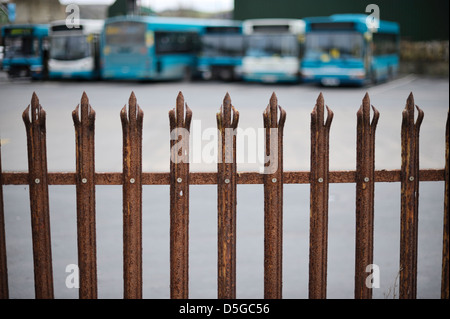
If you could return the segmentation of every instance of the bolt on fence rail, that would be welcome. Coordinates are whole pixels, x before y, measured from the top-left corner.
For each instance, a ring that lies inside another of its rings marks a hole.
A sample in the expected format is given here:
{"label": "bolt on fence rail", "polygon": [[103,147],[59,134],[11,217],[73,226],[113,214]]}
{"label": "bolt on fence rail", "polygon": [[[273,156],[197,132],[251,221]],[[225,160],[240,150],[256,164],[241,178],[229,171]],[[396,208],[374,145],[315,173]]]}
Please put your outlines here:
{"label": "bolt on fence rail", "polygon": [[[79,298],[97,298],[95,185],[123,185],[123,268],[124,298],[142,298],[142,185],[170,185],[170,298],[189,298],[189,185],[217,185],[218,197],[218,299],[236,298],[236,212],[237,184],[264,184],[264,299],[282,298],[283,184],[310,184],[309,298],[326,298],[327,277],[328,207],[328,188],[330,183],[356,183],[356,229],[354,298],[372,299],[372,290],[366,286],[366,267],[373,263],[373,249],[374,187],[376,182],[401,182],[400,298],[417,298],[417,247],[419,181],[445,181],[443,243],[441,285],[441,298],[449,299],[449,189],[449,117],[447,113],[445,156],[445,169],[419,169],[419,130],[425,113],[414,104],[413,93],[408,97],[403,114],[401,135],[402,161],[400,170],[375,170],[375,132],[380,114],[370,103],[369,94],[365,95],[357,114],[357,158],[355,171],[329,171],[329,137],[333,113],[324,103],[324,96],[320,94],[311,114],[311,171],[283,171],[283,131],[286,115],[274,92],[263,114],[263,123],[266,130],[264,173],[236,172],[236,130],[239,120],[239,113],[232,105],[228,92],[216,117],[219,132],[217,173],[196,173],[189,170],[189,133],[193,111],[186,105],[181,91],[177,96],[175,108],[169,112],[171,164],[169,173],[142,172],[142,154],[143,114],[132,91],[128,105],[128,112],[125,104],[120,113],[123,135],[123,172],[99,173],[95,171],[95,112],[89,103],[88,96],[84,92],[80,103],[72,113],[76,140],[76,173],[55,173],[47,171],[46,136],[46,115],[35,93],[23,115],[27,136],[29,172],[2,172],[0,143],[0,298],[9,298],[3,198],[3,185],[29,185],[36,298],[54,298],[48,195],[48,185],[76,185],[77,213],[78,261],[80,275]],[[419,113],[416,122],[414,112],[415,107]]]}

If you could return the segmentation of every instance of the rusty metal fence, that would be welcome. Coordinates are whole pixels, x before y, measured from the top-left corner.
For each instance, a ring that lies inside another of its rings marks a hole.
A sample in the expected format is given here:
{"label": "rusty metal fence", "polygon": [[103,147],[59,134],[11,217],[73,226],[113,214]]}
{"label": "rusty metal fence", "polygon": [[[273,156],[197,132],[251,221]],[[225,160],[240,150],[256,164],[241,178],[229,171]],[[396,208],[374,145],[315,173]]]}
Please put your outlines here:
{"label": "rusty metal fence", "polygon": [[[101,173],[95,171],[94,153],[95,113],[89,103],[87,95],[83,93],[80,105],[72,112],[76,141],[76,172],[54,173],[47,171],[46,147],[46,113],[39,103],[37,95],[33,93],[31,104],[22,113],[27,135],[29,172],[2,172],[0,146],[0,298],[9,298],[3,200],[3,185],[29,185],[32,231],[35,291],[35,298],[54,298],[48,191],[48,185],[76,185],[78,263],[80,274],[79,298],[97,298],[96,225],[95,185],[123,185],[123,266],[124,298],[142,298],[142,185],[170,185],[170,298],[188,298],[189,254],[189,185],[217,185],[218,199],[218,263],[217,278],[219,299],[236,298],[236,184],[264,184],[264,299],[282,298],[283,184],[310,184],[309,298],[326,298],[327,276],[328,208],[328,191],[330,183],[356,183],[356,230],[354,298],[372,298],[372,289],[366,286],[366,266],[373,264],[374,226],[374,186],[376,182],[401,182],[400,274],[399,298],[416,298],[417,275],[418,219],[419,181],[445,181],[441,298],[449,299],[449,169],[449,121],[447,115],[446,130],[445,169],[419,169],[419,132],[424,113],[414,102],[412,92],[406,101],[401,128],[401,170],[375,170],[375,134],[379,113],[370,103],[367,93],[357,113],[357,162],[355,171],[329,171],[329,134],[334,112],[324,105],[324,97],[320,95],[311,114],[311,171],[283,171],[283,129],[287,114],[278,104],[275,92],[262,115],[266,134],[266,154],[277,152],[277,170],[264,173],[236,172],[236,135],[227,141],[226,129],[237,129],[240,113],[232,106],[230,95],[226,95],[217,118],[219,154],[217,172],[190,172],[188,161],[183,159],[189,158],[189,140],[181,137],[182,130],[190,130],[192,113],[180,91],[174,109],[169,112],[170,131],[175,133],[175,139],[170,140],[171,158],[170,173],[142,172],[142,148],[143,112],[138,105],[135,95],[131,93],[128,110],[125,106],[120,113],[123,131],[123,172]],[[181,147],[172,147],[179,142]],[[418,114],[415,121],[415,108]]]}

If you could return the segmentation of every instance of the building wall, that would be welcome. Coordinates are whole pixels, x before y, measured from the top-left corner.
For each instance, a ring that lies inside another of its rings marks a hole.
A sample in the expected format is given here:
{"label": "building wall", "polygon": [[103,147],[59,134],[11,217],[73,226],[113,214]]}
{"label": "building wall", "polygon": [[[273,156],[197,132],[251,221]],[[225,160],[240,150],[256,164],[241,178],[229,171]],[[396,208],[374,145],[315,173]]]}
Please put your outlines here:
{"label": "building wall", "polygon": [[8,22],[8,17],[7,15],[1,6],[1,3],[0,5],[0,25],[5,24]]}
{"label": "building wall", "polygon": [[137,7],[136,2],[136,0],[116,0],[108,9],[108,14],[107,12],[108,17],[118,16],[125,15],[135,12],[136,12]]}
{"label": "building wall", "polygon": [[235,4],[234,19],[241,20],[255,18],[302,18],[314,16],[325,16],[338,13],[358,13],[367,14],[365,11],[366,6],[370,4],[377,4],[380,9],[380,18],[384,20],[396,21],[400,23],[402,36],[405,39],[417,41],[438,40],[449,40],[449,20],[448,16],[449,4],[450,0],[338,0],[316,0],[312,1],[300,0],[235,0]]}
{"label": "building wall", "polygon": [[49,23],[50,21],[64,19],[66,19],[65,6],[61,5],[58,0],[15,0],[10,2],[16,3],[16,17],[15,24],[26,23]]}

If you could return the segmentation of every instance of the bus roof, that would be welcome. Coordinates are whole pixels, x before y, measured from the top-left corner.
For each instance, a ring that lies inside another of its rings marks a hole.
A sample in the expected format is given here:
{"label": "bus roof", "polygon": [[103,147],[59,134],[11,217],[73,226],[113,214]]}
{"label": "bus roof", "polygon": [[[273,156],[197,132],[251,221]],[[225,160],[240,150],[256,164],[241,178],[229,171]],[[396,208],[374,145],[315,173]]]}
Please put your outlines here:
{"label": "bus roof", "polygon": [[[363,33],[370,30],[366,23],[366,19],[370,16],[362,14],[337,14],[329,16],[313,17],[308,17],[304,19],[307,25],[305,30],[310,31],[311,29],[311,24],[318,23],[341,23],[348,22],[355,23],[357,30]],[[399,33],[400,28],[398,23],[384,20],[379,20],[379,28],[376,32]]]}
{"label": "bus roof", "polygon": [[112,17],[105,20],[105,25],[116,22],[129,21],[146,23],[150,26],[155,29],[163,28],[166,29],[170,29],[172,25],[174,28],[183,27],[189,28],[190,27],[197,29],[201,29],[205,27],[212,26],[220,27],[221,26],[241,26],[242,22],[233,20],[215,19],[182,18],[180,17],[166,17],[144,16],[115,16],[117,17]]}
{"label": "bus roof", "polygon": [[[104,24],[104,20],[96,19],[80,19],[79,22],[82,27],[83,27],[82,32],[86,34],[93,33],[99,33],[102,31]],[[65,20],[55,20],[57,21],[52,21],[50,24],[50,34],[52,31],[54,32],[51,27],[58,26],[67,26],[67,21]],[[70,31],[76,30],[78,29],[74,27],[70,29],[63,28],[65,29],[59,30],[60,31],[65,31],[69,30]]]}
{"label": "bus roof", "polygon": [[296,32],[304,32],[306,24],[304,20],[300,19],[295,19],[273,18],[268,18],[264,19],[248,19],[243,22],[243,28],[245,33],[250,34],[254,32],[253,27],[258,26],[272,27],[281,26],[289,26],[291,31]]}
{"label": "bus roof", "polygon": [[243,22],[246,24],[265,25],[271,25],[288,24],[294,22],[304,21],[302,19],[274,18],[266,18],[264,19],[248,19]]}

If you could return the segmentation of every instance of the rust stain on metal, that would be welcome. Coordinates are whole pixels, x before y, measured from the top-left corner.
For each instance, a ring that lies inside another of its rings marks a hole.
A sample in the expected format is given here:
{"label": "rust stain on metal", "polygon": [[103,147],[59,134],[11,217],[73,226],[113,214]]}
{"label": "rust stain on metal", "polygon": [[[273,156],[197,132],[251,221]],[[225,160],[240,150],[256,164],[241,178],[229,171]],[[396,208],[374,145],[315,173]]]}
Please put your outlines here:
{"label": "rust stain on metal", "polygon": [[[264,125],[266,132],[266,156],[269,160],[265,162],[266,169],[276,164],[276,171],[271,170],[264,174],[264,235],[264,291],[264,299],[282,299],[282,250],[283,212],[283,132],[286,116],[286,112],[278,105],[278,101],[274,92],[263,115]],[[280,111],[280,119],[278,119],[278,107]],[[276,153],[276,158],[273,157]],[[276,163],[271,162],[276,160]]]}
{"label": "rust stain on metal", "polygon": [[[415,299],[417,291],[417,256],[418,234],[418,228],[419,172],[419,134],[420,128],[424,115],[423,111],[415,105],[412,92],[407,100],[406,106],[403,112],[401,136],[402,142],[401,192],[401,228],[400,251],[400,280],[399,297],[402,299]],[[417,108],[418,116],[415,123],[414,108]]]}
{"label": "rust stain on metal", "polygon": [[129,109],[127,113],[126,104],[121,111],[120,115],[122,123],[123,139],[123,173],[122,177],[123,193],[123,228],[124,280],[124,298],[129,299],[138,299],[142,298],[142,142],[143,112],[137,103],[134,92],[132,92],[129,101]]}
{"label": "rust stain on metal", "polygon": [[449,126],[449,112],[447,116],[446,129],[446,139],[445,162],[445,183],[444,206],[444,219],[443,242],[442,268],[441,287],[441,299],[450,299],[449,290],[449,235],[449,199],[450,195],[449,184]]}
{"label": "rust stain on metal", "polygon": [[79,104],[72,113],[75,130],[76,146],[76,181],[77,203],[77,225],[78,261],[80,281],[79,295],[80,299],[97,299],[97,273],[96,250],[96,228],[95,205],[95,145],[94,141],[95,123],[95,112],[90,105],[87,95],[84,91],[81,100],[81,117],[79,114]]}
{"label": "rust stain on metal", "polygon": [[23,113],[23,119],[26,128],[28,153],[30,206],[31,212],[33,251],[35,287],[35,295],[37,299],[46,299],[54,297],[53,288],[52,258],[51,251],[50,221],[49,214],[49,206],[47,172],[46,141],[46,114],[39,103],[37,95],[33,92],[31,103],[31,116],[30,113],[30,104]]}
{"label": "rust stain on metal", "polygon": [[374,115],[371,123],[370,120],[370,99],[367,93],[364,98],[361,106],[357,113],[357,151],[356,184],[356,224],[355,249],[356,253],[355,258],[355,299],[372,299],[372,289],[366,286],[366,281],[367,275],[366,266],[373,264],[373,243],[374,221],[374,196],[375,174],[375,133],[377,124],[379,117],[379,112],[372,106]]}
{"label": "rust stain on metal", "polygon": [[309,299],[322,299],[326,298],[327,275],[327,252],[328,230],[328,211],[329,167],[329,136],[330,128],[333,117],[333,112],[327,107],[327,118],[324,124],[324,99],[321,92],[315,106],[311,114],[311,163],[310,186],[310,249],[309,272]]}
{"label": "rust stain on metal", "polygon": [[232,299],[236,298],[236,184],[237,180],[236,167],[236,138],[234,131],[237,127],[239,118],[239,114],[231,103],[231,99],[228,92],[223,101],[223,105],[216,117],[219,133],[219,151],[217,181],[218,189],[218,299]]}
{"label": "rust stain on metal", "polygon": [[3,178],[1,158],[1,152],[2,142],[0,139],[0,299],[8,299],[9,297],[8,281],[7,262],[6,241],[5,230],[4,215],[3,192]]}
{"label": "rust stain on metal", "polygon": [[[48,193],[48,185],[77,185],[77,197],[78,251],[81,283],[80,298],[97,298],[95,210],[95,185],[123,185],[124,298],[142,298],[142,185],[170,185],[171,243],[171,298],[188,298],[189,196],[189,185],[218,185],[218,298],[236,298],[236,184],[264,184],[265,218],[264,298],[282,298],[282,205],[284,184],[310,184],[310,231],[309,298],[326,298],[327,274],[328,209],[328,183],[356,183],[356,229],[355,298],[371,298],[372,292],[365,287],[365,267],[373,261],[373,220],[374,182],[401,182],[400,298],[416,298],[417,281],[418,201],[419,181],[445,181],[444,221],[441,298],[449,299],[449,228],[448,224],[449,180],[449,119],[447,115],[446,138],[446,169],[419,169],[419,132],[424,114],[415,104],[412,92],[403,112],[402,131],[402,166],[400,170],[374,170],[375,132],[379,114],[373,106],[373,118],[370,122],[370,100],[367,94],[357,114],[357,168],[350,171],[329,171],[329,136],[333,113],[327,106],[328,115],[324,124],[325,104],[321,93],[311,114],[311,171],[283,172],[283,128],[286,115],[273,94],[263,116],[266,133],[266,155],[272,161],[265,165],[277,163],[277,169],[266,174],[236,171],[236,131],[240,115],[232,105],[230,97],[227,93],[217,117],[219,144],[218,172],[190,173],[189,168],[189,139],[181,139],[180,134],[183,130],[189,132],[192,113],[180,92],[177,98],[176,108],[169,112],[170,128],[177,135],[170,143],[173,160],[168,173],[142,173],[142,131],[143,115],[133,92],[130,97],[128,114],[125,106],[120,112],[123,132],[123,172],[96,173],[94,159],[94,133],[95,113],[89,104],[87,96],[84,92],[80,104],[72,113],[76,136],[76,172],[47,172],[45,112],[34,92],[30,104],[22,114],[27,134],[28,172],[3,172],[1,166],[1,140],[0,145],[0,298],[8,298],[8,287],[2,185],[29,185],[35,286],[36,298],[53,298],[53,282]],[[278,154],[277,158],[272,160],[269,154]],[[415,122],[414,107],[419,112]]]}
{"label": "rust stain on metal", "polygon": [[[142,172],[142,185],[170,185],[170,172]],[[48,172],[48,185],[76,185],[76,173],[70,172]],[[217,185],[217,173],[213,172],[190,172],[189,177],[190,181],[189,185]],[[122,185],[123,174],[118,172],[97,172],[95,175],[96,185]],[[284,171],[283,176],[284,184],[310,184],[310,172],[306,171]],[[3,172],[3,185],[28,185],[29,174],[25,172]],[[356,171],[329,171],[329,183],[356,183]],[[264,184],[264,175],[257,172],[237,172],[237,184]],[[401,178],[401,170],[376,170],[374,178],[375,182],[400,182]],[[445,169],[421,169],[419,172],[419,179],[421,182],[426,181],[445,181]]]}
{"label": "rust stain on metal", "polygon": [[172,137],[170,141],[171,156],[170,171],[170,296],[174,299],[187,299],[189,295],[189,230],[189,138],[185,133],[189,133],[192,116],[192,112],[184,100],[183,93],[179,92],[176,102],[176,106],[173,110],[169,111],[170,129]]}

